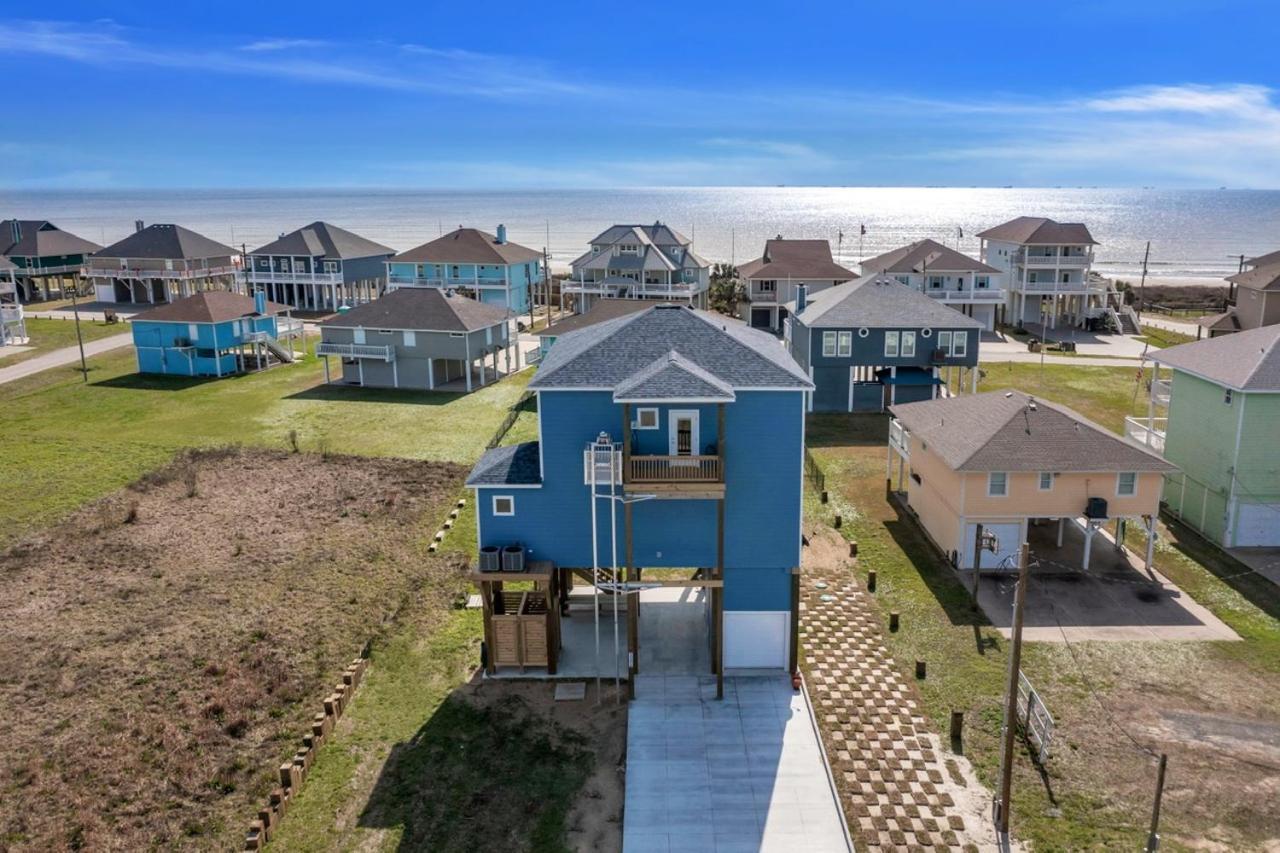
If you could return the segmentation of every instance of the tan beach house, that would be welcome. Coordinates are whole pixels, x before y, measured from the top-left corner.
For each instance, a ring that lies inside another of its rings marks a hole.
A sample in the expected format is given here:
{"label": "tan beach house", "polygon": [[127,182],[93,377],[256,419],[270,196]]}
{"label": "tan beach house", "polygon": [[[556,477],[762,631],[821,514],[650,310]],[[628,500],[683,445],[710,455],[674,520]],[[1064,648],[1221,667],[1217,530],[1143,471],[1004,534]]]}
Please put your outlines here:
{"label": "tan beach house", "polygon": [[[1047,551],[1063,548],[1064,535],[1083,536],[1082,568],[1088,569],[1095,534],[1108,522],[1115,522],[1121,542],[1126,521],[1136,520],[1151,534],[1159,511],[1164,474],[1176,468],[1153,452],[1129,442],[1066,407],[1016,391],[1000,391],[892,405],[887,466],[891,486],[896,472],[898,491],[936,545],[960,568],[973,569],[977,526],[997,537],[997,549],[981,554],[982,569],[1015,568],[1019,546],[1035,533]],[[1145,565],[1151,565],[1155,535],[1149,535]]]}

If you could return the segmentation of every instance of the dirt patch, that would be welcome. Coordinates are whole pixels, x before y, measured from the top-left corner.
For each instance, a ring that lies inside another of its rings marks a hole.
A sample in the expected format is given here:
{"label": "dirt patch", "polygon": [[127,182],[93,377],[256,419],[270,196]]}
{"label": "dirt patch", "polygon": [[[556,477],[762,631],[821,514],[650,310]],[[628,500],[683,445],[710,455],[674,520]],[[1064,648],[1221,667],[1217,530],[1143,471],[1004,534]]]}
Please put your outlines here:
{"label": "dirt patch", "polygon": [[278,761],[293,751],[320,696],[346,662],[387,625],[407,597],[426,593],[443,613],[461,585],[461,557],[427,555],[425,544],[459,489],[464,469],[450,464],[230,450],[190,454],[0,554],[0,654],[7,663],[0,693],[7,732],[0,745],[0,846],[16,849],[238,848],[246,821],[272,786]]}

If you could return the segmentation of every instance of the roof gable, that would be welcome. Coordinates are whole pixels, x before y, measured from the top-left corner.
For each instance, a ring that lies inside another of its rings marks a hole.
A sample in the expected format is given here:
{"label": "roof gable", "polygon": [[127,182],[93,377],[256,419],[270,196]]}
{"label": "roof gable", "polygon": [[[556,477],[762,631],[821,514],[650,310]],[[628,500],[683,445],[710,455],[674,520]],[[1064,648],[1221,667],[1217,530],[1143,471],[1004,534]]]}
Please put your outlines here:
{"label": "roof gable", "polygon": [[618,385],[614,391],[614,402],[643,402],[652,400],[731,401],[735,398],[733,387],[680,355],[674,348]]}
{"label": "roof gable", "polygon": [[539,260],[543,257],[540,252],[508,241],[500,243],[495,235],[478,229],[460,227],[454,231],[390,258],[392,262],[458,263],[490,265],[507,265]]}
{"label": "roof gable", "polygon": [[804,310],[792,316],[810,328],[926,328],[982,329],[982,323],[955,310],[910,286],[889,278],[873,275],[825,290],[810,298]]}
{"label": "roof gable", "polygon": [[321,328],[379,328],[405,330],[468,332],[502,324],[507,320],[508,310],[434,288],[401,288],[388,292],[379,298],[329,318],[320,323]]}
{"label": "roof gable", "polygon": [[1034,398],[1020,391],[997,391],[890,406],[890,411],[927,450],[936,454],[953,470],[970,472],[999,471],[1095,472],[1126,471],[1169,471],[1175,468],[1157,455],[1105,429],[1065,406]]}
{"label": "roof gable", "polygon": [[940,272],[970,272],[994,274],[1000,270],[930,239],[924,239],[861,262],[860,266],[866,273],[921,273],[929,271]]}
{"label": "roof gable", "polygon": [[171,224],[153,224],[133,233],[121,240],[95,253],[96,258],[128,258],[186,260],[234,256],[240,254],[238,250],[179,225]]}
{"label": "roof gable", "polygon": [[1060,223],[1044,217],[1034,217],[1022,216],[981,232],[977,236],[984,239],[1027,245],[1089,245],[1096,244],[1086,225],[1080,223]]}
{"label": "roof gable", "polygon": [[742,322],[679,305],[659,305],[560,336],[528,387],[536,389],[616,389],[675,348],[682,358],[732,389],[760,388],[804,390],[813,385],[775,337],[746,327]]}
{"label": "roof gable", "polygon": [[317,221],[289,233],[249,253],[253,255],[298,255],[336,260],[395,255],[394,250],[349,231],[322,221]]}
{"label": "roof gable", "polygon": [[1241,391],[1280,391],[1280,325],[1273,325],[1178,345],[1155,352],[1149,356],[1154,362],[1173,368],[1184,370],[1212,382]]}

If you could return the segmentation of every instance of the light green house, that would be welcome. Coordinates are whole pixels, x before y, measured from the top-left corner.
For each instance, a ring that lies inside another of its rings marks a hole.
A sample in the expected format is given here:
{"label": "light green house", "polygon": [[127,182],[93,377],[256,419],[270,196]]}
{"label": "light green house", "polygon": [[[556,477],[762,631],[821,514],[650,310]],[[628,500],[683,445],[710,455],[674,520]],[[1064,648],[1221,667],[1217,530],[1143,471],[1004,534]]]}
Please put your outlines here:
{"label": "light green house", "polygon": [[[1130,438],[1158,450],[1181,471],[1167,476],[1163,499],[1170,511],[1222,547],[1280,547],[1280,326],[1271,326],[1172,347],[1149,356],[1156,366],[1147,418],[1127,418],[1126,431]],[[1170,369],[1172,375],[1160,376],[1161,367]],[[1161,408],[1167,410],[1166,417],[1156,417]]]}

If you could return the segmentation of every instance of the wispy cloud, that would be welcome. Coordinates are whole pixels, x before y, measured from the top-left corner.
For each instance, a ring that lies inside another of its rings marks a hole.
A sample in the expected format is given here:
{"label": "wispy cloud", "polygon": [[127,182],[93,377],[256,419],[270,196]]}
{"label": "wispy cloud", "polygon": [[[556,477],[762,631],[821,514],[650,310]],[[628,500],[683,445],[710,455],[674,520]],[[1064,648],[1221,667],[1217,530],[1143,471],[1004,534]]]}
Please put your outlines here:
{"label": "wispy cloud", "polygon": [[307,48],[316,48],[326,46],[330,43],[324,40],[296,38],[266,38],[253,41],[240,47],[240,50],[248,52],[269,52]]}
{"label": "wispy cloud", "polygon": [[398,50],[386,45],[371,45],[360,60],[348,59],[356,50],[330,54],[316,49],[326,45],[321,40],[266,38],[239,45],[178,50],[165,40],[147,40],[144,34],[105,20],[84,24],[49,21],[0,21],[0,49],[12,55],[43,55],[103,66],[149,66],[218,74],[246,75],[274,79],[346,85],[451,96],[505,98],[591,94],[595,89],[558,76],[536,60],[414,45],[401,45]]}
{"label": "wispy cloud", "polygon": [[1104,112],[1135,113],[1153,113],[1158,112],[1232,115],[1259,112],[1264,113],[1275,108],[1271,101],[1271,90],[1264,86],[1243,84],[1222,86],[1212,86],[1188,84],[1177,86],[1145,86],[1128,89],[1084,101],[1084,106],[1089,109]]}

